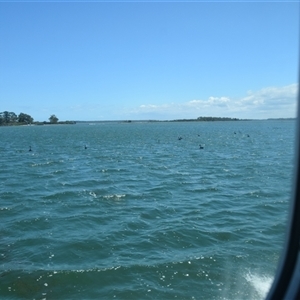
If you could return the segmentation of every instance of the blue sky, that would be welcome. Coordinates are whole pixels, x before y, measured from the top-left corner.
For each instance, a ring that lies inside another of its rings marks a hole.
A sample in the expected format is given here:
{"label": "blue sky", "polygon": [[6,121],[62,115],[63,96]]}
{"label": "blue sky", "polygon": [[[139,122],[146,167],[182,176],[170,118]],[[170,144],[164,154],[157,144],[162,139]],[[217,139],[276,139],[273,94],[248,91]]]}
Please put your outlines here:
{"label": "blue sky", "polygon": [[60,2],[23,1],[9,2],[0,2],[0,111],[22,112],[29,114],[37,121],[45,121],[54,113],[60,120],[137,120],[150,119],[165,120],[209,116],[265,119],[263,118],[295,117],[298,86],[299,39],[299,2],[170,2],[143,2],[139,1],[125,2],[74,2],[70,1]]}

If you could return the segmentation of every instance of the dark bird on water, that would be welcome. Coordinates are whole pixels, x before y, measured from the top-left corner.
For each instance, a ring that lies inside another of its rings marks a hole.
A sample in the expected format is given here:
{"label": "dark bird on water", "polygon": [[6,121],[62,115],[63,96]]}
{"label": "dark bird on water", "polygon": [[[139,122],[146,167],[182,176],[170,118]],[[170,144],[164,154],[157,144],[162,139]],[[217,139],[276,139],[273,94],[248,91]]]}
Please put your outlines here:
{"label": "dark bird on water", "polygon": [[204,149],[204,145],[203,147],[200,143],[199,148],[200,149]]}
{"label": "dark bird on water", "polygon": [[31,146],[29,146],[29,151],[32,151]]}

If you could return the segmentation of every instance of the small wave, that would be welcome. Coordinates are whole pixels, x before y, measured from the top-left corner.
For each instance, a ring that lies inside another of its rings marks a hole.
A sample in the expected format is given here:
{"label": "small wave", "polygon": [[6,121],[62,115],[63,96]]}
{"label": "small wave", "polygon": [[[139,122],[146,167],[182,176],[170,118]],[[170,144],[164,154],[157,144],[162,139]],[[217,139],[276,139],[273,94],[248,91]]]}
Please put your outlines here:
{"label": "small wave", "polygon": [[0,207],[0,211],[8,210],[8,211],[12,209],[9,207]]}
{"label": "small wave", "polygon": [[123,194],[109,194],[111,195],[106,195],[102,197],[105,199],[120,200],[120,199],[125,197],[127,195]]}
{"label": "small wave", "polygon": [[245,278],[250,285],[254,288],[256,292],[259,296],[261,299],[265,298],[270,288],[273,281],[273,277],[256,274],[253,274],[249,272],[249,273],[245,275]]}

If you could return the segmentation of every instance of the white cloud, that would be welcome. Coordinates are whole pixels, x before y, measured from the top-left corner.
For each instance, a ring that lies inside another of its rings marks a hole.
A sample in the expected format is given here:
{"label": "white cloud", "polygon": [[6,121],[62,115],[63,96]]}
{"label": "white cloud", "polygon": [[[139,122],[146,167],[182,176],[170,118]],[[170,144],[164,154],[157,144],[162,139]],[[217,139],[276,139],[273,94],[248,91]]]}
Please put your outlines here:
{"label": "white cloud", "polygon": [[264,88],[256,92],[248,91],[247,94],[249,95],[241,99],[241,103],[245,105],[247,104],[262,105],[272,105],[272,106],[280,104],[289,104],[294,103],[297,96],[298,85],[296,84],[286,86],[282,87],[272,87]]}
{"label": "white cloud", "polygon": [[209,116],[264,119],[265,118],[295,117],[296,115],[297,94],[298,90],[298,84],[292,84],[281,87],[267,87],[257,91],[248,91],[246,96],[236,99],[225,96],[221,97],[216,97],[212,96],[205,100],[201,99],[196,99],[183,103],[172,103],[159,105],[147,104],[140,105],[138,108],[130,112],[134,115],[147,116],[151,116],[164,119],[175,118],[195,118],[199,116]]}

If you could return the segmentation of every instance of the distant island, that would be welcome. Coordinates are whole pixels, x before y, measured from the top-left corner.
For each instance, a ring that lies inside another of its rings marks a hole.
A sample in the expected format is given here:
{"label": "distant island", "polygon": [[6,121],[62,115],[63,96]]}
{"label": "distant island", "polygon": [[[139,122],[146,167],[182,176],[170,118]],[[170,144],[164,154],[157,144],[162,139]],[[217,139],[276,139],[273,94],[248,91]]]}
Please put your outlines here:
{"label": "distant island", "polygon": [[195,119],[184,119],[164,120],[150,120],[152,119],[146,120],[129,120],[109,121],[76,121],[76,123],[95,123],[114,122],[128,123],[139,122],[184,122],[189,122],[208,121],[244,121],[249,119],[243,119],[224,117],[202,117],[202,116]]}
{"label": "distant island", "polygon": [[180,122],[199,121],[238,121],[242,120],[237,118],[221,117],[203,117],[201,116],[196,119],[180,119],[172,120],[172,122]]}
{"label": "distant island", "polygon": [[12,112],[5,111],[0,113],[0,126],[10,126],[31,125],[43,125],[64,124],[76,124],[76,122],[74,121],[59,121],[59,120],[54,114],[49,117],[49,121],[38,122],[34,122],[34,120],[30,115],[23,113],[19,113],[21,114],[17,115],[13,112]]}
{"label": "distant island", "polygon": [[296,118],[279,118],[259,119],[244,119],[225,117],[202,117],[202,116],[195,119],[184,119],[164,120],[156,120],[152,119],[144,120],[116,120],[112,121],[108,120],[96,121],[81,121],[77,120],[76,123],[87,123],[91,124],[104,123],[152,123],[161,122],[159,123],[166,122],[204,122],[225,121],[262,121],[283,120],[296,120]]}
{"label": "distant island", "polygon": [[[226,117],[202,117],[202,116],[195,119],[176,119],[169,122],[194,122],[203,121],[207,122],[220,121],[254,121],[259,119],[242,119]],[[267,120],[294,120],[297,118],[270,118],[268,119],[264,119]]]}

